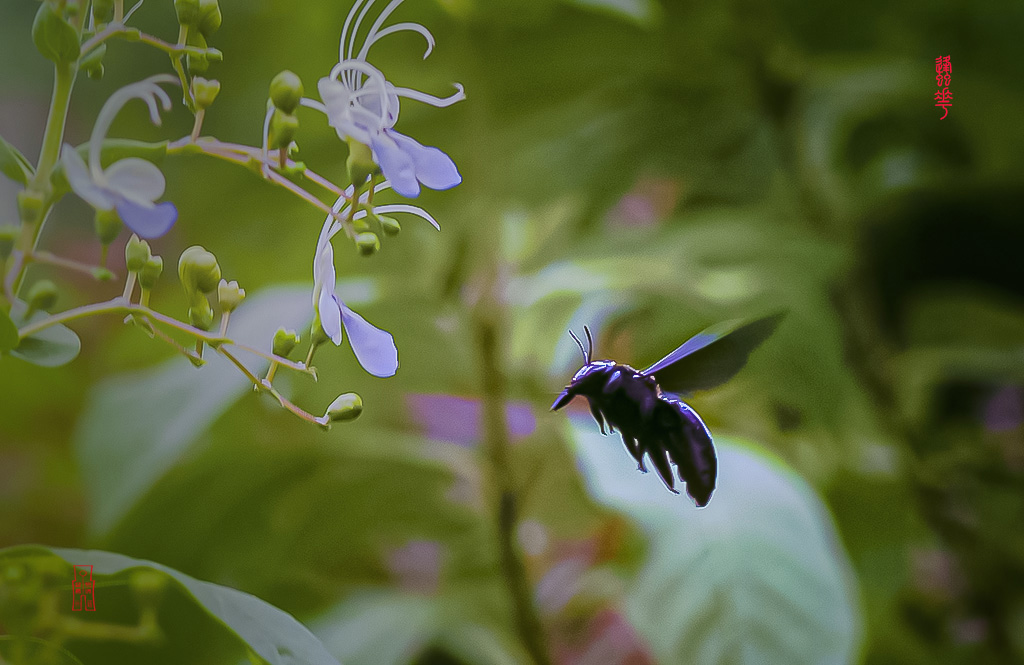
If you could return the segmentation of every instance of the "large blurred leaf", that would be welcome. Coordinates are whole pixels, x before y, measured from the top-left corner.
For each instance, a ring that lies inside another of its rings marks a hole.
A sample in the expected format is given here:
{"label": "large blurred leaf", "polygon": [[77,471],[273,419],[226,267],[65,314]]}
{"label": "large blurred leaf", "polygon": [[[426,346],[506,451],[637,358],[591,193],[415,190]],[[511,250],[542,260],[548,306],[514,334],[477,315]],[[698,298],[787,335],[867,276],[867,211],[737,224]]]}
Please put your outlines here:
{"label": "large blurred leaf", "polygon": [[[82,345],[76,333],[61,324],[55,324],[19,341],[16,347],[10,350],[11,355],[36,365],[46,367],[57,367],[68,363],[78,356]],[[10,313],[12,321],[19,327],[29,323],[33,323],[50,316],[45,312],[36,310],[26,322],[24,316],[27,311],[27,306],[24,302],[15,300]]]}
{"label": "large blurred leaf", "polygon": [[718,487],[708,507],[697,510],[686,498],[666,492],[655,474],[639,474],[633,461],[616,438],[601,436],[592,422],[581,420],[574,421],[577,452],[592,492],[598,500],[635,518],[649,534],[652,546],[646,563],[627,592],[624,609],[639,632],[645,636],[661,662],[702,664],[729,663],[772,663],[811,664],[852,662],[858,649],[860,616],[856,591],[851,587],[849,564],[827,512],[811,488],[781,464],[748,447],[717,438],[720,469]]}
{"label": "large blurred leaf", "polygon": [[354,594],[322,617],[313,628],[333,654],[348,665],[406,665],[431,646],[463,662],[479,665],[509,665],[525,662],[526,655],[518,652],[514,644],[500,638],[492,631],[476,623],[473,605],[466,603],[466,599],[455,596],[440,598],[382,589],[368,590]]}
{"label": "large blurred leaf", "polygon": [[17,325],[12,320],[8,312],[4,309],[0,307],[0,352],[4,352],[9,351],[17,346],[19,342],[19,337]]}
{"label": "large blurred leaf", "polygon": [[[75,445],[91,502],[90,527],[95,534],[108,531],[136,500],[188,450],[195,437],[251,388],[251,384],[235,367],[215,353],[209,351],[207,364],[198,370],[178,356],[150,370],[107,380],[95,389],[85,408],[75,436]],[[242,343],[267,350],[278,326],[300,330],[311,314],[308,286],[270,288],[249,299],[232,317],[231,334]],[[364,281],[339,285],[339,292],[350,304],[367,300],[368,289]],[[241,354],[255,374],[266,370],[267,361]]]}
{"label": "large blurred leaf", "polygon": [[[0,551],[0,560],[9,565],[23,565],[30,569],[35,569],[57,556],[66,563],[66,580],[74,578],[73,565],[91,565],[96,587],[95,596],[97,617],[104,616],[100,611],[104,604],[115,605],[111,587],[127,586],[133,572],[142,569],[156,570],[172,579],[179,590],[184,591],[192,605],[197,605],[220,624],[221,631],[243,642],[260,658],[259,662],[271,665],[338,665],[336,661],[307,629],[290,615],[251,595],[226,587],[198,580],[160,564],[105,551],[48,548],[35,546],[25,546]],[[183,656],[195,658],[198,654],[188,654],[188,650],[204,644],[196,635],[185,635],[185,645],[168,638],[166,649],[172,650],[185,649]],[[162,625],[175,620],[165,605],[159,619]],[[109,608],[107,616],[118,608]]]}

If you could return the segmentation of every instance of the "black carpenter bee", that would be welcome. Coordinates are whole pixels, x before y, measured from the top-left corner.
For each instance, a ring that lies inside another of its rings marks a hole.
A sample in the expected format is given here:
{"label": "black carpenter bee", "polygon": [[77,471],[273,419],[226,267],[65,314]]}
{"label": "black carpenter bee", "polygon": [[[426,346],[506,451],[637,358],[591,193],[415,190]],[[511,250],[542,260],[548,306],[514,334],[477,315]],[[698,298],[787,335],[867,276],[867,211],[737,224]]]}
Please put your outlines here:
{"label": "black carpenter bee", "polygon": [[610,360],[592,360],[593,340],[589,328],[585,328],[588,344],[586,349],[575,334],[570,333],[583,354],[585,363],[551,407],[553,411],[562,408],[579,394],[588,400],[591,412],[604,434],[606,421],[612,432],[618,429],[628,450],[638,463],[638,470],[645,472],[644,455],[648,456],[669,490],[677,494],[670,463],[675,465],[690,497],[702,508],[708,503],[715,488],[717,469],[717,461],[711,434],[700,417],[679,395],[720,385],[735,375],[746,363],[751,352],[771,335],[782,318],[782,314],[775,314],[745,323],[730,322],[713,326],[697,334],[659,361],[642,371]]}

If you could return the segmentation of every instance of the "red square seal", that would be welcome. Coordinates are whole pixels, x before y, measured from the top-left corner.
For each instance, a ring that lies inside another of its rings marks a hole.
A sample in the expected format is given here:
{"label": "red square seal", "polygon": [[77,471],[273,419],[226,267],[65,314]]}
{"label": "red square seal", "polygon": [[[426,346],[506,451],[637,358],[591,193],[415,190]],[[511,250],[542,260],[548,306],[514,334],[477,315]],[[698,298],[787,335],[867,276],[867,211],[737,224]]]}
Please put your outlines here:
{"label": "red square seal", "polygon": [[74,565],[75,575],[72,585],[72,611],[96,611],[95,607],[93,569],[93,565]]}

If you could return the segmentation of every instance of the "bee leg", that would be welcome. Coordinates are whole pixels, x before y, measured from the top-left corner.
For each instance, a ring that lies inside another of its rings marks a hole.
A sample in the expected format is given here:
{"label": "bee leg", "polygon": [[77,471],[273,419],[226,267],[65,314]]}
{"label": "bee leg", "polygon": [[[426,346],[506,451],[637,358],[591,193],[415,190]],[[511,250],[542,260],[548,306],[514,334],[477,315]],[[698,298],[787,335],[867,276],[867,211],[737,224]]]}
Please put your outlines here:
{"label": "bee leg", "polygon": [[602,435],[606,435],[604,418],[602,413],[598,406],[592,402],[590,404],[590,410],[592,417],[596,420],[599,425]]}
{"label": "bee leg", "polygon": [[637,462],[638,464],[638,470],[644,473],[648,472],[643,460],[644,452],[639,445],[637,441],[633,437],[623,433],[623,441],[627,449]]}
{"label": "bee leg", "polygon": [[660,445],[656,445],[656,447],[649,451],[650,456],[661,478],[668,489],[675,494],[679,493],[674,486],[674,480],[670,463],[669,463],[667,451]]}

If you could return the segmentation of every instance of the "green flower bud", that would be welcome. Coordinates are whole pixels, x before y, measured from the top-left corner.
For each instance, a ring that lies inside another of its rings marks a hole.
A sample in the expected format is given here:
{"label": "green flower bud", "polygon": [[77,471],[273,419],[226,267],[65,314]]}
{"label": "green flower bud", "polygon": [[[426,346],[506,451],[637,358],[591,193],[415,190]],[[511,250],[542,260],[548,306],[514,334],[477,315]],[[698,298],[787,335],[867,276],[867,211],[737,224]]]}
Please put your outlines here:
{"label": "green flower bud", "polygon": [[213,310],[205,296],[200,295],[193,300],[193,304],[188,311],[189,321],[193,326],[202,330],[209,330],[213,323]]}
{"label": "green flower bud", "polygon": [[97,24],[107,23],[113,18],[114,0],[93,0],[92,5],[92,12],[94,19]]}
{"label": "green flower bud", "polygon": [[362,398],[357,393],[346,393],[341,395],[333,401],[327,410],[326,416],[330,421],[339,422],[350,421],[359,417],[363,410]]}
{"label": "green flower bud", "polygon": [[317,313],[311,326],[311,342],[314,347],[320,346],[330,340],[330,338],[323,329],[319,314]]}
{"label": "green flower bud", "polygon": [[222,278],[218,285],[218,297],[222,310],[226,313],[235,310],[242,302],[246,295],[245,290],[240,288],[237,281],[228,282]]}
{"label": "green flower bud", "polygon": [[401,230],[400,223],[394,218],[386,216],[379,216],[378,219],[385,235],[394,236],[398,234]]}
{"label": "green flower bud", "polygon": [[218,0],[200,0],[198,27],[203,36],[207,38],[211,37],[220,27],[222,23],[222,16]]}
{"label": "green flower bud", "polygon": [[366,231],[370,231],[372,227],[369,222],[371,216],[367,215],[353,220],[352,225],[354,229],[357,233]]}
{"label": "green flower bud", "polygon": [[174,5],[179,25],[187,26],[194,26],[198,24],[200,16],[200,0],[174,0]]}
{"label": "green flower bud", "polygon": [[36,14],[32,29],[32,39],[39,52],[47,59],[59,64],[68,64],[77,60],[80,52],[80,42],[77,30],[57,11],[51,2],[43,2]]}
{"label": "green flower bud", "polygon": [[378,169],[378,165],[373,161],[372,152],[369,147],[350,138],[347,141],[349,149],[349,154],[346,163],[352,185],[360,186]]}
{"label": "green flower bud", "polygon": [[356,244],[361,255],[365,256],[369,256],[380,250],[380,241],[377,235],[372,232],[363,232],[356,235]]}
{"label": "green flower bud", "polygon": [[285,113],[280,110],[275,110],[272,116],[270,127],[270,139],[269,144],[272,149],[287,147],[292,141],[299,126],[299,122],[296,115]]}
{"label": "green flower bud", "polygon": [[[187,56],[187,62],[190,73],[195,74],[200,74],[205,72],[209,66],[209,60],[207,54],[200,55],[189,53]],[[187,45],[203,49],[207,48],[208,44],[205,38],[201,33],[194,31],[189,31],[186,41]]]}
{"label": "green flower bud", "polygon": [[220,82],[216,80],[208,80],[199,76],[192,78],[191,89],[193,98],[195,101],[197,109],[205,109],[211,106],[219,93],[221,88]]}
{"label": "green flower bud", "polygon": [[117,237],[123,228],[123,224],[116,210],[103,211],[98,209],[95,214],[94,223],[94,229],[101,244],[105,246],[111,244]]}
{"label": "green flower bud", "polygon": [[287,114],[292,114],[297,108],[304,93],[304,88],[300,78],[290,70],[284,70],[276,75],[270,83],[270,97],[275,107]]}
{"label": "green flower bud", "polygon": [[188,294],[201,293],[208,293],[216,289],[221,279],[221,270],[215,256],[201,246],[192,246],[182,252],[178,266],[179,277],[183,286]]}
{"label": "green flower bud", "polygon": [[82,60],[80,64],[81,69],[85,70],[90,77],[98,80],[102,75],[104,70],[103,63],[103,59],[107,51],[107,46],[104,42],[89,52]]}
{"label": "green flower bud", "polygon": [[20,219],[27,224],[34,224],[39,221],[44,204],[44,200],[43,196],[36,192],[28,190],[20,190],[17,195],[17,202]]}
{"label": "green flower bud", "polygon": [[51,280],[40,280],[32,285],[27,294],[28,311],[25,316],[26,320],[34,312],[40,310],[49,310],[56,304],[58,296],[58,291],[56,286]]}
{"label": "green flower bud", "polygon": [[19,235],[19,228],[12,225],[4,225],[0,227],[0,262],[10,256],[13,251],[16,242]]}
{"label": "green flower bud", "polygon": [[126,266],[129,271],[136,272],[140,271],[150,259],[152,255],[149,243],[141,239],[134,233],[125,246],[125,256]]}
{"label": "green flower bud", "polygon": [[129,579],[130,586],[140,605],[154,605],[159,601],[167,585],[167,579],[163,574],[155,570],[142,569],[133,571]]}
{"label": "green flower bud", "polygon": [[163,270],[163,261],[161,256],[152,256],[138,272],[138,280],[141,287],[147,290],[152,290],[155,286]]}
{"label": "green flower bud", "polygon": [[287,357],[298,344],[301,341],[299,335],[293,330],[287,330],[282,327],[277,330],[273,339],[273,353],[278,356]]}

